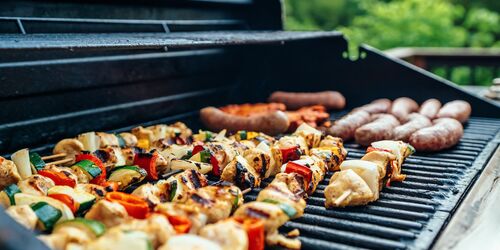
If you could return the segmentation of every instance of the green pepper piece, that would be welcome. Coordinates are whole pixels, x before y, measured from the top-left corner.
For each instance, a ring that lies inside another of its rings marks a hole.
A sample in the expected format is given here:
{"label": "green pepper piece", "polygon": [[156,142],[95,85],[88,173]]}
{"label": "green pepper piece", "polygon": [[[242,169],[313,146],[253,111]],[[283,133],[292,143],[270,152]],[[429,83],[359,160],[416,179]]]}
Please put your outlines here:
{"label": "green pepper piece", "polygon": [[32,152],[29,153],[30,162],[35,168],[37,171],[42,169],[44,168],[46,164],[38,153]]}

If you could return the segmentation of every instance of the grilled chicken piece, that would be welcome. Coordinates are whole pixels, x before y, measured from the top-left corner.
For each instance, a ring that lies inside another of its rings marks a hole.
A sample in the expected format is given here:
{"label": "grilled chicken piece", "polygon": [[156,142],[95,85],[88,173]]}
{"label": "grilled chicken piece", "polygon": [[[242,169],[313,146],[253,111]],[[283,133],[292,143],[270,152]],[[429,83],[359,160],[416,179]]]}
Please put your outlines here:
{"label": "grilled chicken piece", "polygon": [[96,132],[96,136],[98,137],[99,143],[99,148],[114,147],[120,147],[120,143],[117,136],[114,134],[107,133],[101,132]]}
{"label": "grilled chicken piece", "polygon": [[317,157],[321,159],[325,162],[327,166],[330,171],[335,171],[339,170],[339,168],[340,164],[344,161],[347,154],[344,149],[339,147],[333,146],[329,147],[324,147],[312,148],[310,151],[311,156],[313,156]]}
{"label": "grilled chicken piece", "polygon": [[150,142],[150,143],[155,141],[155,136],[152,130],[146,129],[144,127],[140,126],[137,127],[132,129],[131,132],[138,140],[146,140]]}
{"label": "grilled chicken piece", "polygon": [[135,250],[148,250],[152,249],[152,236],[145,233],[141,231],[129,231],[131,230],[123,231],[120,227],[115,227],[106,231],[106,233],[97,239],[84,246],[83,250],[114,250],[118,249]]}
{"label": "grilled chicken piece", "polygon": [[357,174],[352,169],[348,169],[344,171],[337,172],[332,176],[330,180],[330,184],[325,189],[324,193],[326,200],[325,205],[327,208],[334,207],[342,207],[349,206],[364,205],[371,201],[373,197],[373,193],[367,183]]}
{"label": "grilled chicken piece", "polygon": [[303,176],[297,173],[280,173],[275,176],[275,177],[271,184],[277,182],[281,182],[286,184],[288,189],[289,190],[295,195],[302,198],[306,198],[307,197],[307,193],[305,189],[305,185],[304,178]]}
{"label": "grilled chicken piece", "polygon": [[377,200],[379,196],[379,190],[381,190],[380,183],[380,177],[378,167],[376,164],[369,161],[359,160],[347,160],[342,163],[339,170],[344,171],[350,169],[354,171],[357,174],[366,182],[373,194],[371,201]]}
{"label": "grilled chicken piece", "polygon": [[201,212],[207,215],[207,223],[213,223],[228,218],[234,210],[243,203],[243,197],[239,188],[235,186],[230,185],[228,186],[207,186],[190,192],[188,200],[183,204],[199,208]]}
{"label": "grilled chicken piece", "polygon": [[33,211],[29,205],[15,205],[8,208],[7,208],[5,212],[11,217],[18,222],[18,223],[31,230],[34,230],[36,226],[38,219],[38,218],[34,211]]}
{"label": "grilled chicken piece", "polygon": [[245,203],[236,210],[233,217],[250,218],[263,219],[266,234],[272,234],[276,232],[278,228],[288,221],[289,218],[283,211],[280,207],[274,204],[265,202],[254,201],[254,202]]}
{"label": "grilled chicken piece", "polygon": [[103,199],[108,191],[102,186],[94,184],[77,184],[75,188],[77,190],[79,190],[84,191],[93,195],[96,197],[96,200],[100,200]]}
{"label": "grilled chicken piece", "polygon": [[123,132],[119,134],[121,136],[125,143],[125,146],[129,148],[134,147],[137,145],[138,140],[136,136],[135,136],[131,133],[125,132]]}
{"label": "grilled chicken piece", "polygon": [[[56,144],[53,150],[53,154],[58,154],[65,153],[67,158],[69,158],[74,159],[76,155],[81,153],[84,149],[84,145],[79,140],[75,139],[63,139]],[[68,165],[73,164],[74,164],[74,161],[67,163]]]}
{"label": "grilled chicken piece", "polygon": [[274,144],[277,146],[281,149],[284,149],[293,147],[298,146],[302,154],[309,155],[309,150],[307,144],[307,143],[303,137],[299,136],[283,136]]}
{"label": "grilled chicken piece", "polygon": [[184,234],[184,235],[173,236],[167,243],[157,250],[222,250],[222,247],[215,242],[196,235]]}
{"label": "grilled chicken piece", "polygon": [[161,203],[155,207],[155,212],[163,214],[170,216],[183,216],[188,218],[191,222],[191,227],[189,233],[193,234],[197,234],[201,228],[203,228],[207,223],[207,216],[203,213],[201,213],[199,207],[195,206],[192,206],[184,204],[168,202],[166,203]]}
{"label": "grilled chicken piece", "polygon": [[[395,158],[394,154],[388,152],[382,151],[373,151],[365,154],[361,159],[362,160],[368,161],[372,162],[376,164],[379,172],[379,176],[380,180],[379,181],[380,188],[381,190],[385,181],[391,177],[387,175],[387,169],[391,170],[392,169],[391,165]],[[390,174],[392,174],[392,171],[390,171]]]}
{"label": "grilled chicken piece", "polygon": [[330,135],[327,135],[326,137],[322,139],[319,145],[319,147],[337,147],[344,148],[343,146],[343,142],[342,138],[338,137],[334,137]]}
{"label": "grilled chicken piece", "polygon": [[[312,178],[307,187],[306,186],[306,191],[309,195],[313,193],[316,189],[317,185],[323,180],[325,175],[328,170],[325,162],[321,159],[317,157],[313,156],[303,156],[298,160],[292,161],[292,162],[305,167],[309,168],[312,172]],[[287,168],[287,163],[285,163],[282,167],[282,172],[285,172]]]}
{"label": "grilled chicken piece", "polygon": [[293,219],[301,217],[303,214],[306,204],[305,200],[301,197],[291,192],[288,188],[287,183],[279,181],[274,181],[262,190],[259,193],[256,200],[258,201],[275,203],[280,204],[285,204],[295,209],[295,213],[290,217]]}
{"label": "grilled chicken piece", "polygon": [[90,219],[96,220],[101,222],[107,227],[112,227],[120,224],[129,219],[128,214],[125,208],[120,204],[112,202],[105,200],[100,200],[92,206],[88,212],[86,213],[85,218]]}
{"label": "grilled chicken piece", "polygon": [[258,174],[248,163],[246,159],[241,156],[237,156],[223,169],[221,176],[221,180],[230,182],[243,189],[251,188],[260,186],[261,179]]}
{"label": "grilled chicken piece", "polygon": [[176,233],[173,227],[165,216],[157,214],[153,214],[147,218],[142,220],[134,219],[129,220],[115,227],[123,231],[140,231],[145,233],[150,239],[154,249],[166,243],[168,239]]}
{"label": "grilled chicken piece", "polygon": [[23,193],[24,193],[43,196],[47,195],[47,190],[54,186],[55,186],[54,182],[49,178],[36,174],[18,182],[17,185],[22,192]]}
{"label": "grilled chicken piece", "polygon": [[160,204],[161,201],[159,195],[160,197],[160,192],[157,186],[154,185],[150,183],[147,183],[140,186],[133,191],[132,194],[141,198],[147,202],[150,207],[153,207],[159,204]]}
{"label": "grilled chicken piece", "polygon": [[318,147],[321,141],[322,133],[322,132],[312,127],[308,124],[306,123],[302,123],[296,130],[293,134],[293,135],[303,137],[306,142],[308,147],[311,148]]}
{"label": "grilled chicken piece", "polygon": [[401,174],[402,164],[407,157],[415,152],[415,150],[410,144],[400,141],[382,140],[384,141],[379,141],[371,143],[371,147],[376,151],[378,150],[387,151],[391,153],[395,156],[395,160],[391,161],[390,168],[391,166],[390,173],[386,174],[390,176],[390,181],[403,181],[407,175]]}
{"label": "grilled chicken piece", "polygon": [[258,144],[256,148],[257,149],[261,150],[268,155],[269,155],[269,165],[267,170],[263,178],[267,178],[271,176],[274,176],[280,172],[283,160],[283,157],[279,147],[273,145],[269,146],[269,145],[263,142],[259,144]]}
{"label": "grilled chicken piece", "polygon": [[167,200],[174,202],[183,202],[187,200],[189,196],[189,192],[200,188],[208,185],[208,181],[204,175],[199,172],[195,170],[186,170],[181,173],[170,177],[165,181],[161,181],[156,184],[158,186],[160,193],[160,200],[162,200],[161,194],[169,199]]}
{"label": "grilled chicken piece", "polygon": [[8,160],[2,157],[0,157],[0,190],[2,190],[8,186],[12,184],[14,184],[21,180],[21,178],[18,171],[16,166],[13,161]]}
{"label": "grilled chicken piece", "polygon": [[193,145],[181,145],[171,144],[173,145],[169,145],[159,152],[164,158],[168,160],[177,159],[181,159],[181,158],[189,153],[189,151],[193,149]]}
{"label": "grilled chicken piece", "polygon": [[238,149],[227,143],[221,142],[209,142],[205,144],[205,146],[217,160],[220,169],[223,170],[225,167],[227,165],[239,154]]}
{"label": "grilled chicken piece", "polygon": [[78,183],[78,178],[74,171],[70,168],[66,167],[60,167],[53,165],[47,165],[43,168],[45,169],[53,171],[62,173],[66,176],[74,180],[75,180],[76,183]]}
{"label": "grilled chicken piece", "polygon": [[252,168],[258,173],[261,178],[265,178],[269,177],[271,173],[270,169],[271,159],[271,155],[262,150],[258,148],[252,148],[245,151],[244,150],[243,156]]}
{"label": "grilled chicken piece", "polygon": [[296,238],[291,238],[284,236],[280,234],[276,231],[275,233],[270,234],[266,236],[266,244],[272,246],[280,246],[286,249],[301,249],[301,244],[300,240],[295,237]]}
{"label": "grilled chicken piece", "polygon": [[42,235],[38,237],[39,239],[52,249],[59,250],[63,250],[67,249],[70,244],[79,245],[84,245],[91,242],[93,238],[89,234],[87,231],[74,227],[64,227],[64,228],[54,233],[46,235]]}
{"label": "grilled chicken piece", "polygon": [[225,220],[212,224],[208,225],[201,229],[199,235],[205,238],[217,242],[221,246],[223,250],[247,250],[248,248],[249,240],[253,240],[248,238],[247,233],[241,225],[232,220]]}
{"label": "grilled chicken piece", "polygon": [[[95,155],[99,157],[104,164],[108,169],[112,169],[117,166],[122,166],[127,164],[127,158],[131,156],[129,156],[125,155],[121,148],[117,146],[109,146],[104,148],[103,148],[95,152]],[[129,153],[132,153],[132,150],[128,150],[125,152]],[[133,158],[132,161],[133,163]]]}

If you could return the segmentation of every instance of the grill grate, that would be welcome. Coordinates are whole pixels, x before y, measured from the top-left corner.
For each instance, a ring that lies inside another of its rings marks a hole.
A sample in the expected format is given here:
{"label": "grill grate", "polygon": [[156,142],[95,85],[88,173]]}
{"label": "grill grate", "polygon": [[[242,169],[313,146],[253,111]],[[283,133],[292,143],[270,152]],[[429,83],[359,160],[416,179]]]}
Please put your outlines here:
{"label": "grill grate", "polygon": [[[454,210],[463,194],[481,170],[500,142],[500,120],[480,118],[471,118],[465,128],[463,138],[456,147],[439,153],[417,153],[406,160],[403,166],[403,173],[408,176],[403,183],[393,183],[391,187],[383,188],[379,200],[366,206],[334,209],[325,209],[323,192],[328,183],[332,173],[328,173],[326,178],[318,185],[318,189],[307,201],[304,217],[288,222],[283,228],[284,232],[296,228],[300,230],[303,249],[350,249],[355,248],[378,249],[426,249],[431,246],[436,236]],[[345,146],[349,153],[347,159],[359,159],[364,155],[365,149],[356,144],[346,142]],[[246,195],[246,201],[255,200],[260,188]],[[265,180],[264,185],[271,181]]]}

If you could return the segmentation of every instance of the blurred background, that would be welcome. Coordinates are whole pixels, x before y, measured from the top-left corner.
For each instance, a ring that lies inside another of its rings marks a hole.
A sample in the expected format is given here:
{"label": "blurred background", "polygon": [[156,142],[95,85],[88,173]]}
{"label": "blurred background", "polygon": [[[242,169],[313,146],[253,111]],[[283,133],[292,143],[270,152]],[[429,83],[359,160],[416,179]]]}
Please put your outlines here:
{"label": "blurred background", "polygon": [[[364,43],[385,51],[394,56],[401,58],[461,85],[490,86],[494,78],[499,77],[500,55],[500,0],[319,0],[285,0],[286,6],[286,30],[340,30],[346,35],[351,44],[351,48],[356,48],[358,43]],[[353,59],[357,58],[357,53],[350,53]]]}

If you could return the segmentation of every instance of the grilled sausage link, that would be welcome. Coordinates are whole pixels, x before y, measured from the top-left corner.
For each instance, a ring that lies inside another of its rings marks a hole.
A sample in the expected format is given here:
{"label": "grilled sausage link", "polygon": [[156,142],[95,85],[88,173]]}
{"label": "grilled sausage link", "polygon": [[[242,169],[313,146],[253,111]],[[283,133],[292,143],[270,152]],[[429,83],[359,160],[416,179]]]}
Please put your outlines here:
{"label": "grilled sausage link", "polygon": [[468,102],[461,100],[457,100],[446,103],[441,109],[440,109],[437,115],[438,118],[453,118],[457,120],[462,123],[466,122],[468,119],[470,115],[472,110],[471,106]]}
{"label": "grilled sausage link", "polygon": [[242,130],[263,132],[270,135],[276,135],[287,131],[289,125],[289,121],[285,113],[278,111],[268,113],[258,114],[246,117],[228,114],[214,107],[205,107],[200,112],[200,117],[205,126],[212,130],[219,131],[225,129],[232,131],[237,131]]}
{"label": "grilled sausage link", "polygon": [[327,134],[337,137],[339,137],[346,141],[354,137],[355,130],[366,123],[370,122],[370,115],[367,111],[359,110],[358,111],[354,111],[350,113],[338,120],[334,122],[332,126],[327,130]]}
{"label": "grilled sausage link", "polygon": [[386,114],[375,114],[377,115],[372,115],[373,121],[358,128],[355,132],[355,138],[356,142],[364,146],[369,146],[372,142],[377,141],[389,139],[392,137],[392,132],[394,128],[400,125],[399,121],[392,115]]}
{"label": "grilled sausage link", "polygon": [[438,113],[442,105],[440,101],[436,99],[427,99],[420,107],[419,112],[420,114],[425,116],[430,119],[434,119]]}
{"label": "grilled sausage link", "polygon": [[389,112],[392,104],[392,101],[388,99],[382,98],[384,99],[379,99],[375,100],[370,103],[354,109],[354,111],[359,110],[363,110],[371,114],[381,113],[385,113]]}
{"label": "grilled sausage link", "polygon": [[296,110],[302,107],[316,105],[321,105],[325,106],[328,110],[335,109],[343,109],[345,106],[345,100],[344,96],[340,93],[335,91],[325,91],[312,93],[300,92],[290,92],[276,91],[271,94],[268,101],[273,102],[284,103],[288,109]]}
{"label": "grilled sausage link", "polygon": [[435,120],[433,126],[421,129],[411,135],[409,139],[409,143],[418,151],[437,151],[451,147],[458,143],[463,134],[463,128],[461,123],[454,119],[450,118],[442,118]]}
{"label": "grilled sausage link", "polygon": [[390,113],[396,117],[399,121],[403,122],[407,121],[407,118],[409,114],[418,110],[419,106],[414,100],[407,97],[402,97],[395,100],[394,100]]}
{"label": "grilled sausage link", "polygon": [[432,122],[425,116],[418,113],[413,113],[408,116],[408,122],[395,128],[393,132],[393,140],[401,140],[407,142],[409,138],[412,134],[420,129],[427,127],[432,126]]}

